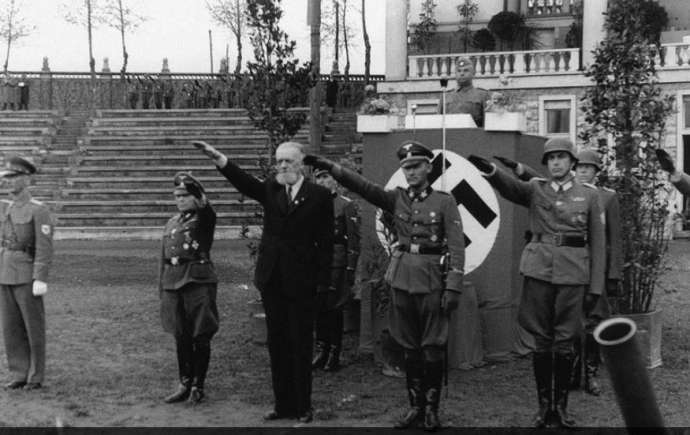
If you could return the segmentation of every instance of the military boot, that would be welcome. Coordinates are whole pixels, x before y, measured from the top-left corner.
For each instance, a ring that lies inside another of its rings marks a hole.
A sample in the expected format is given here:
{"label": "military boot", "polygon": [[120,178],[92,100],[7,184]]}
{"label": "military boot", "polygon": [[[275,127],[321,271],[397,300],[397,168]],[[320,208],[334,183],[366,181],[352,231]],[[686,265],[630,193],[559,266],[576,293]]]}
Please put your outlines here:
{"label": "military boot", "polygon": [[593,335],[587,333],[585,340],[585,392],[591,395],[599,396],[601,392],[601,388],[597,378],[600,359],[598,343],[594,339]]}
{"label": "military boot", "polygon": [[570,353],[566,354],[555,353],[554,375],[555,386],[555,407],[561,426],[568,428],[575,428],[575,421],[568,413],[567,409],[570,377],[572,372],[573,354]]}
{"label": "military boot", "polygon": [[180,382],[175,392],[163,398],[165,403],[174,403],[186,400],[189,396],[193,366],[193,345],[190,337],[176,337],[176,352]]}
{"label": "military boot", "polygon": [[580,337],[577,337],[575,340],[574,347],[575,351],[573,359],[573,364],[570,378],[570,382],[569,386],[570,390],[576,390],[580,389],[582,383],[583,357],[582,341]]}
{"label": "military boot", "polygon": [[425,362],[425,375],[424,379],[425,391],[425,397],[426,401],[424,419],[424,430],[432,432],[441,428],[440,420],[438,415],[443,375],[443,361],[436,361],[434,362]]}
{"label": "military boot", "polygon": [[340,369],[340,346],[331,346],[329,351],[327,360],[323,366],[323,370],[327,372],[332,372],[336,371]]}
{"label": "military boot", "polygon": [[553,376],[552,363],[552,352],[534,352],[532,356],[533,368],[537,389],[538,404],[539,408],[533,419],[533,423],[535,427],[542,428],[546,426],[550,419],[552,412]]}
{"label": "military boot", "polygon": [[323,368],[328,359],[330,346],[325,342],[318,339],[315,343],[315,355],[312,361],[312,369]]}
{"label": "military boot", "polygon": [[393,428],[400,429],[405,429],[415,426],[420,423],[423,417],[424,404],[424,398],[422,390],[422,381],[423,369],[421,361],[410,359],[405,359],[406,371],[406,383],[410,407],[406,412],[395,424]]}
{"label": "military boot", "polygon": [[203,340],[195,342],[194,351],[193,377],[189,396],[188,403],[195,405],[203,401],[205,397],[204,386],[210,360],[210,354],[211,350],[210,345],[210,341],[206,340]]}

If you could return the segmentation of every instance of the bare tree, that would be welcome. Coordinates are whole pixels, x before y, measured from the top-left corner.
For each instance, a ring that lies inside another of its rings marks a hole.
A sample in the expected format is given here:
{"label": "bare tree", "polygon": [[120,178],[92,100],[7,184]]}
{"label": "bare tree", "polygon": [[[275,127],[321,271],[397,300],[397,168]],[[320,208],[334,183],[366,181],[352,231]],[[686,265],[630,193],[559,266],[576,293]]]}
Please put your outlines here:
{"label": "bare tree", "polygon": [[351,10],[354,8],[344,0],[334,0],[331,2],[326,2],[322,8],[321,21],[321,37],[322,45],[328,46],[333,43],[334,49],[334,69],[339,68],[339,54],[340,50],[344,50],[349,57],[349,49],[354,47],[347,35],[356,34],[356,30],[345,20],[346,16],[346,8]]}
{"label": "bare tree", "polygon": [[366,25],[366,13],[365,0],[361,0],[362,33],[364,41],[365,49],[365,59],[364,80],[365,84],[368,84],[370,75],[371,51],[371,47]]}
{"label": "bare tree", "polygon": [[10,50],[12,43],[23,37],[28,36],[36,27],[26,23],[26,19],[21,14],[21,10],[23,5],[21,1],[13,0],[5,1],[0,2],[0,10],[4,11],[0,17],[0,37],[7,43],[6,56],[3,68],[4,72],[7,72],[8,68],[10,54]]}
{"label": "bare tree", "polygon": [[346,58],[346,62],[344,70],[344,74],[347,80],[349,76],[350,65],[349,46],[349,35],[346,17],[347,7],[347,0],[343,0],[342,15],[342,20],[343,42]]}
{"label": "bare tree", "polygon": [[206,0],[206,6],[214,22],[225,27],[229,28],[235,38],[237,46],[237,58],[235,70],[236,75],[240,73],[242,66],[242,38],[246,24],[246,0]]}
{"label": "bare tree", "polygon": [[123,81],[127,68],[129,55],[127,51],[125,37],[126,33],[134,31],[144,22],[149,18],[138,14],[127,4],[126,0],[110,0],[105,5],[103,9],[102,18],[103,22],[110,27],[115,29],[120,32],[123,56],[123,63],[120,71]]}
{"label": "bare tree", "polygon": [[103,18],[98,7],[98,0],[83,0],[82,4],[78,6],[65,4],[60,8],[63,10],[65,20],[69,23],[86,27],[88,36],[89,59],[91,95],[90,104],[90,108],[95,110],[96,96],[96,84],[95,61],[93,54],[93,46],[92,29],[99,23],[103,22]]}

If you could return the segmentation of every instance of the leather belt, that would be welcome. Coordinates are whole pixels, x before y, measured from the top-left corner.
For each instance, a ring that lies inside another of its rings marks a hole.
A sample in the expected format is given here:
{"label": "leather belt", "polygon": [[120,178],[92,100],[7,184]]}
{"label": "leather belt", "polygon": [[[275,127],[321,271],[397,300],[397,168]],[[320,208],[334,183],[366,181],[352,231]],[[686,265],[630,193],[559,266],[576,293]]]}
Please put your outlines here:
{"label": "leather belt", "polygon": [[556,246],[577,247],[583,247],[587,246],[587,238],[582,235],[551,234],[532,234],[531,242],[548,244]]}
{"label": "leather belt", "polygon": [[169,259],[165,259],[164,262],[165,264],[173,266],[179,266],[194,262],[204,263],[207,260],[194,259],[178,258],[176,257],[175,259],[171,258]]}
{"label": "leather belt", "polygon": [[413,254],[430,255],[442,255],[447,251],[441,247],[434,247],[422,246],[418,244],[409,244],[411,245],[399,244],[396,249],[405,252]]}

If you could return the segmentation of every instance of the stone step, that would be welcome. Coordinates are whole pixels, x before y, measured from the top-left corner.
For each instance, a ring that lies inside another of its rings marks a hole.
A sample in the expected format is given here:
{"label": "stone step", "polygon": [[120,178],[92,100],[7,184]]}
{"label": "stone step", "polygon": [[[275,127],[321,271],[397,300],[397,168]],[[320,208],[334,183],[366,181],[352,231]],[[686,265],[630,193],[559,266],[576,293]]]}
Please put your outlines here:
{"label": "stone step", "polygon": [[[101,200],[107,200],[111,201],[120,200],[155,200],[172,198],[173,192],[172,180],[168,180],[155,185],[157,187],[131,188],[96,187],[88,188],[65,188],[61,190],[62,197],[66,200],[88,200],[92,201]],[[217,200],[233,200],[240,201],[245,197],[235,189],[234,190],[226,180],[225,187],[209,187],[204,184],[206,196],[213,202]]]}
{"label": "stone step", "polygon": [[0,153],[7,154],[35,155],[41,154],[45,148],[45,146],[40,144],[18,144],[16,145],[0,145]]}
{"label": "stone step", "polygon": [[[105,156],[126,154],[135,155],[155,155],[178,154],[191,154],[195,153],[199,154],[198,150],[187,141],[179,144],[159,145],[124,144],[108,145],[90,145],[85,148],[87,155],[94,155]],[[260,143],[229,143],[215,144],[216,149],[226,154],[245,153],[249,152],[261,155],[265,154],[267,149],[264,141]]]}
{"label": "stone step", "polygon": [[55,134],[55,129],[50,127],[10,127],[0,126],[0,136],[14,136],[25,137],[51,135]]}
{"label": "stone step", "polygon": [[58,111],[42,110],[30,110],[28,111],[0,111],[0,118],[58,118],[59,116]]}
{"label": "stone step", "polygon": [[[186,153],[164,154],[152,153],[148,155],[141,155],[123,154],[116,156],[96,156],[90,155],[80,157],[82,166],[108,166],[112,167],[137,166],[169,166],[174,165],[181,166],[194,167],[205,166],[203,167],[213,166],[213,164],[207,156],[193,150]],[[240,163],[246,165],[257,165],[261,157],[255,153],[251,154],[232,154],[231,159],[236,163]]]}
{"label": "stone step", "polygon": [[[116,189],[144,189],[146,190],[164,187],[168,189],[172,186],[173,176],[158,176],[150,174],[147,176],[128,176],[106,177],[97,175],[88,177],[78,176],[70,176],[66,178],[65,183],[69,189],[83,190],[92,189],[96,190],[109,188]],[[205,189],[219,188],[218,189],[231,187],[230,182],[218,173],[202,175],[195,170],[191,172],[204,185]]]}
{"label": "stone step", "polygon": [[[88,147],[100,146],[101,144],[110,145],[143,144],[159,145],[166,144],[182,144],[190,147],[190,141],[199,139],[207,142],[212,145],[225,144],[231,144],[254,143],[267,144],[268,138],[264,133],[258,132],[248,134],[221,135],[200,137],[187,135],[169,135],[133,136],[129,137],[112,135],[113,136],[85,137],[84,142]],[[298,134],[291,139],[307,144],[309,138],[307,134]]]}
{"label": "stone step", "polygon": [[20,144],[18,143],[27,144],[43,144],[47,143],[46,139],[49,139],[49,137],[41,136],[26,136],[14,135],[10,136],[0,135],[0,146],[3,146],[5,144]]}
{"label": "stone step", "polygon": [[[163,227],[174,214],[175,210],[168,212],[159,212],[123,213],[116,215],[109,213],[57,213],[57,225],[60,227],[108,226],[133,227],[152,226]],[[257,225],[261,223],[262,219],[257,213],[248,211],[244,212],[225,212],[217,213],[217,225],[221,226],[228,225]]]}
{"label": "stone step", "polygon": [[154,110],[119,109],[115,110],[96,110],[96,118],[117,118],[128,117],[137,118],[160,117],[220,117],[243,116],[247,116],[247,109],[172,109]]}
{"label": "stone step", "polygon": [[[78,175],[82,177],[93,176],[109,176],[132,177],[144,177],[149,176],[168,177],[172,178],[177,172],[190,170],[189,165],[179,165],[175,166],[119,166],[115,167],[99,166],[82,166],[77,168]],[[199,166],[194,168],[193,174],[201,176],[212,176],[218,174],[217,169],[209,162],[209,166]],[[261,170],[260,166],[253,166],[241,165],[239,166],[251,174],[260,174]]]}
{"label": "stone step", "polygon": [[8,127],[13,128],[55,128],[56,126],[55,120],[48,118],[43,119],[43,118],[36,119],[28,118],[0,118],[0,127],[4,128]]}
{"label": "stone step", "polygon": [[[120,136],[124,137],[141,136],[167,136],[171,135],[186,136],[192,138],[196,138],[208,136],[252,134],[257,130],[252,126],[224,126],[198,127],[193,129],[177,126],[152,126],[150,127],[92,127],[88,129],[88,136]],[[309,130],[302,130],[297,132],[307,136]]]}
{"label": "stone step", "polygon": [[112,128],[133,126],[134,127],[173,126],[173,125],[194,127],[240,125],[253,127],[250,117],[236,117],[165,117],[133,118],[129,117],[121,118],[95,118],[90,121],[89,127],[108,127]]}
{"label": "stone step", "polygon": [[[159,212],[172,213],[177,210],[174,200],[170,194],[170,199],[138,200],[110,200],[102,201],[87,200],[73,201],[69,200],[51,201],[46,201],[47,204],[51,206],[51,209],[63,214],[85,213],[89,212],[98,213],[109,213],[114,216],[148,212],[155,213]],[[214,208],[217,213],[222,212],[234,212],[253,213],[260,209],[260,205],[257,202],[249,200],[242,202],[235,200],[220,199],[212,202]]]}

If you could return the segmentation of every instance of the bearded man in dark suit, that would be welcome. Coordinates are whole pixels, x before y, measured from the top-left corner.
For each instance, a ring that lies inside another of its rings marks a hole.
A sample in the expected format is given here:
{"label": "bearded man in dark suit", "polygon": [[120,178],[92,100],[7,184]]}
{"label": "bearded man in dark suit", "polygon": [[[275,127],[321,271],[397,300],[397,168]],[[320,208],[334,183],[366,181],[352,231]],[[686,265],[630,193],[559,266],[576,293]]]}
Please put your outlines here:
{"label": "bearded man in dark suit", "polygon": [[332,197],[328,190],[305,179],[303,172],[303,146],[296,142],[283,142],[276,150],[276,175],[262,181],[244,171],[212,146],[202,141],[192,141],[194,145],[212,160],[219,170],[241,193],[261,203],[264,210],[262,238],[259,247],[254,282],[261,293],[267,322],[269,352],[275,401],[274,409],[265,415],[264,419],[296,418],[304,424],[312,420],[311,393],[311,359],[316,297],[318,292],[327,292],[331,282],[331,264],[334,235],[334,218]]}

